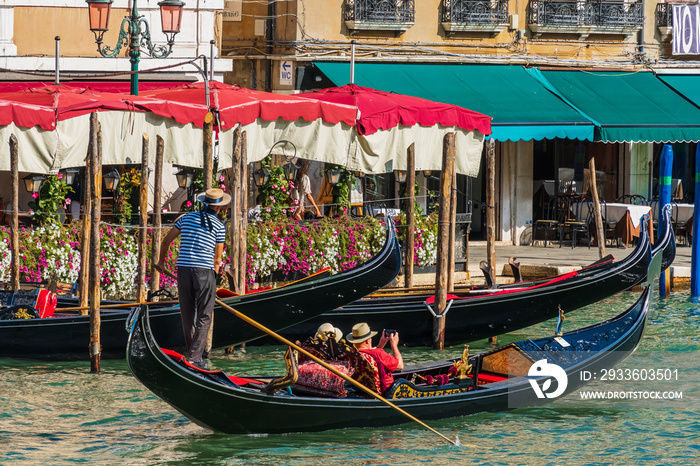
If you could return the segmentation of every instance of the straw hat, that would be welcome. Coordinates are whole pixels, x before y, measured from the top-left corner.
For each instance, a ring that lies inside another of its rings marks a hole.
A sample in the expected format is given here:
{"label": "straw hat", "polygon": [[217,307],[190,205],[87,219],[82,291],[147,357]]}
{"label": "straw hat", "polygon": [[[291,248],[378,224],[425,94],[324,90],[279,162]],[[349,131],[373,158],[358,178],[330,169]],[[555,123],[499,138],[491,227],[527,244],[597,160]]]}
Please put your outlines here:
{"label": "straw hat", "polygon": [[204,204],[218,206],[224,206],[229,204],[231,200],[231,196],[219,188],[209,188],[206,192],[200,193],[197,197],[198,201]]}
{"label": "straw hat", "polygon": [[318,327],[316,334],[316,337],[324,341],[327,339],[327,334],[334,334],[334,338],[338,343],[342,337],[342,331],[338,328],[329,323],[325,323]]}
{"label": "straw hat", "polygon": [[346,340],[351,343],[360,343],[375,336],[379,332],[371,331],[369,325],[364,322],[363,323],[359,323],[353,326],[352,333],[347,335]]}

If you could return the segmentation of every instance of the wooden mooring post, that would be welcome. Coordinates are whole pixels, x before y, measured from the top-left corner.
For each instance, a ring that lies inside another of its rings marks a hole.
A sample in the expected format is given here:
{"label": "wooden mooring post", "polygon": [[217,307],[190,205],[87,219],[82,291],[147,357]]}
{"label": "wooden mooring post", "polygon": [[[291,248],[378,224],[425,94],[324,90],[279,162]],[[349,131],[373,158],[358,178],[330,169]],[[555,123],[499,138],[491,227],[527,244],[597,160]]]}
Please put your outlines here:
{"label": "wooden mooring post", "polygon": [[454,176],[455,154],[455,133],[446,133],[443,142],[443,153],[442,170],[440,180],[440,199],[438,223],[437,264],[435,284],[435,305],[433,323],[433,349],[444,349],[444,339],[446,312],[446,304],[449,265],[448,267],[449,255],[447,249],[449,245],[449,236],[451,209],[452,185]]}
{"label": "wooden mooring post", "polygon": [[590,186],[591,196],[593,201],[595,222],[596,222],[596,234],[598,241],[599,258],[603,258],[606,254],[605,245],[606,240],[605,235],[599,197],[598,197],[596,176],[595,171],[595,161],[592,157],[589,163],[590,181]]}
{"label": "wooden mooring post", "polygon": [[102,158],[101,129],[97,117],[97,113],[93,112],[90,117],[91,123],[91,137],[93,142],[90,152],[91,159],[90,163],[91,187],[91,219],[90,246],[89,253],[90,257],[89,280],[90,333],[90,348],[91,372],[96,373],[100,371],[101,348],[100,333],[100,304],[101,298],[100,287],[101,281],[100,264],[101,260],[100,253],[101,194],[102,190],[102,167],[101,162]]}
{"label": "wooden mooring post", "polygon": [[213,132],[214,116],[212,112],[208,112],[204,118],[203,133],[203,183],[205,191],[212,187],[213,169],[213,155],[212,142]]}
{"label": "wooden mooring post", "polygon": [[[164,140],[159,134],[156,138],[156,153],[154,171],[154,190],[153,213],[153,232],[151,240],[152,251],[151,258],[151,276],[150,287],[152,292],[157,292],[160,288],[160,273],[155,267],[160,255],[161,232],[162,222],[162,178],[163,170]],[[157,296],[153,296],[155,301],[159,300]]]}
{"label": "wooden mooring post", "polygon": [[18,142],[16,137],[13,133],[9,138],[10,152],[10,159],[12,184],[11,189],[12,192],[11,197],[12,213],[11,218],[11,284],[12,290],[19,290],[20,285],[19,258],[19,214],[19,173],[18,169],[19,165]]}
{"label": "wooden mooring post", "polygon": [[448,252],[448,292],[454,292],[455,282],[455,252],[456,230],[457,191],[456,176],[456,170],[453,170],[452,186],[451,190],[450,215],[450,220]]}
{"label": "wooden mooring post", "polygon": [[149,149],[149,137],[144,133],[142,137],[142,151],[141,174],[139,194],[139,219],[138,250],[137,291],[137,302],[142,303],[147,302],[146,295],[146,278],[147,246],[148,208]]}
{"label": "wooden mooring post", "polygon": [[415,239],[415,179],[416,175],[415,170],[415,143],[412,143],[407,150],[406,204],[406,233],[404,269],[404,286],[410,289],[413,285],[414,251]]}
{"label": "wooden mooring post", "polygon": [[238,274],[239,262],[239,255],[238,251],[239,245],[237,224],[238,225],[240,213],[240,193],[239,186],[241,182],[239,164],[240,166],[240,154],[241,132],[240,125],[234,130],[231,172],[229,190],[232,199],[229,208],[230,215],[229,236],[229,259],[230,259],[227,277],[230,281],[229,288],[239,294],[244,293],[244,288],[240,287]]}
{"label": "wooden mooring post", "polygon": [[247,158],[247,135],[244,130],[241,134],[240,157],[239,169],[241,182],[239,188],[240,210],[238,228],[238,252],[239,256],[238,261],[238,282],[241,289],[245,293],[246,267],[247,235],[247,219],[248,205],[247,201],[248,191],[249,174]]}

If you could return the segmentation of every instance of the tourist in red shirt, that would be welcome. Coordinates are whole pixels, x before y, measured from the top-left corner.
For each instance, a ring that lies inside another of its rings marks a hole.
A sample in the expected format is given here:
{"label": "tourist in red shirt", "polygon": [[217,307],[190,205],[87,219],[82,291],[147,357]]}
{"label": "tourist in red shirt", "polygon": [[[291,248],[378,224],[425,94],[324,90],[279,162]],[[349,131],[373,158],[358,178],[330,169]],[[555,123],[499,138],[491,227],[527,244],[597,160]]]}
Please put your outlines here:
{"label": "tourist in red shirt", "polygon": [[[395,330],[390,333],[383,331],[377,346],[373,348],[371,340],[377,333],[376,331],[371,331],[369,325],[363,322],[355,325],[352,329],[352,333],[347,336],[346,340],[354,345],[359,351],[372,357],[378,365],[380,380],[380,385],[382,393],[391,386],[394,380],[392,373],[397,370],[402,370],[404,366],[402,357],[398,347],[399,335]],[[383,349],[388,341],[394,356],[389,354]]]}

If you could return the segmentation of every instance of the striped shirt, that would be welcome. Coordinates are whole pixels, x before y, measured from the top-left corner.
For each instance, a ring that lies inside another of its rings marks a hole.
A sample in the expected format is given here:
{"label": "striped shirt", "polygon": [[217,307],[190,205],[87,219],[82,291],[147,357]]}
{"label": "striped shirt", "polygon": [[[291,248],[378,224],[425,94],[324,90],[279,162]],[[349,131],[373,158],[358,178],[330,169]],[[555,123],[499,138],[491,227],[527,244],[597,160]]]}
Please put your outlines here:
{"label": "striped shirt", "polygon": [[[226,228],[214,213],[204,212],[190,212],[181,217],[176,221],[174,226],[181,232],[179,255],[177,261],[177,267],[195,267],[213,269],[215,248],[217,243],[221,244],[225,243]],[[207,216],[211,222],[212,230],[209,232],[209,222],[204,221],[204,227],[202,224],[202,215]]]}

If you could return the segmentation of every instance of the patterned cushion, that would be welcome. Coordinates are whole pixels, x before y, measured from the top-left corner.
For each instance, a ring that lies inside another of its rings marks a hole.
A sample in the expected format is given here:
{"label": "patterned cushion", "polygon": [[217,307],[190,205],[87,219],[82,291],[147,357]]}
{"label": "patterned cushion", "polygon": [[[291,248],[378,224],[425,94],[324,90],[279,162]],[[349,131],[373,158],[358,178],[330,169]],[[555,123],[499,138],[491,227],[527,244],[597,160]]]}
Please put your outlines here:
{"label": "patterned cushion", "polygon": [[[311,388],[313,392],[338,397],[344,397],[347,393],[345,389],[345,380],[318,364],[312,361],[307,361],[299,366],[299,374],[297,384],[302,388]],[[350,363],[346,361],[323,361],[325,362],[340,372],[349,376],[353,374],[353,369]]]}
{"label": "patterned cushion", "polygon": [[355,372],[353,375],[353,379],[370,389],[380,394],[382,393],[381,388],[381,383],[378,365],[377,364],[374,358],[368,355],[360,353],[360,357],[357,360],[356,365],[357,364]]}

